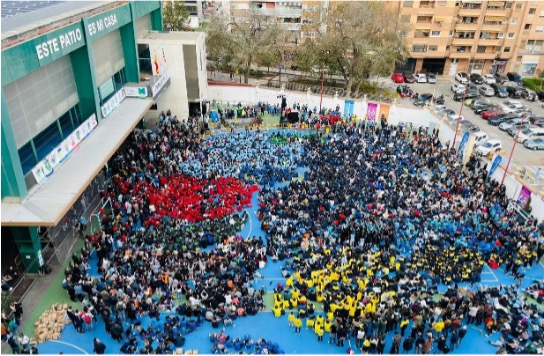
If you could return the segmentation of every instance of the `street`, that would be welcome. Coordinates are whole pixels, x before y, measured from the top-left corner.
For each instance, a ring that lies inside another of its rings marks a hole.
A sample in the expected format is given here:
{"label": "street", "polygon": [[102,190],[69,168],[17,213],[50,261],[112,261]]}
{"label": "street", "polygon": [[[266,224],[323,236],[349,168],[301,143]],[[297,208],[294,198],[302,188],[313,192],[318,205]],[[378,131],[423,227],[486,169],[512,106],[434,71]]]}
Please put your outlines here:
{"label": "street", "polygon": [[[509,171],[514,173],[523,167],[525,167],[532,183],[536,171],[540,168],[544,169],[544,150],[540,151],[532,151],[527,149],[523,145],[518,143],[515,148]],[[453,100],[453,93],[450,86],[455,82],[452,77],[437,77],[437,84],[418,83],[406,84],[419,94],[428,93],[434,94],[437,96],[443,94],[445,99],[445,107],[453,110],[459,114],[462,103]],[[501,130],[496,126],[489,125],[486,120],[482,119],[480,115],[475,114],[466,104],[461,112],[463,117],[479,127],[481,131],[486,132],[490,137],[490,139],[498,139],[502,141],[505,153],[503,159],[505,165],[507,161],[515,141],[507,132]],[[529,102],[522,98],[517,100],[531,109],[534,116],[544,116],[544,110],[541,105],[541,101]],[[388,89],[395,90],[399,84],[394,83],[390,78],[381,78],[378,82]],[[485,97],[492,102],[497,104],[506,100],[508,98],[489,97]],[[410,98],[398,99],[404,105],[412,105]],[[544,178],[534,186],[540,188],[544,187]]]}

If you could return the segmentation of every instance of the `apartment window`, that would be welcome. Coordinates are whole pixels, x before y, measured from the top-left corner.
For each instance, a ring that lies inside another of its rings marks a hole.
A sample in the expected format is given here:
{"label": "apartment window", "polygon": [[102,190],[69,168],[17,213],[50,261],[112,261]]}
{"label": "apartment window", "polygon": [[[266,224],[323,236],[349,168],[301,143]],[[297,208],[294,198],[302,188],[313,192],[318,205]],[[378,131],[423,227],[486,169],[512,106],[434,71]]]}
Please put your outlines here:
{"label": "apartment window", "polygon": [[497,38],[501,39],[504,38],[504,33],[503,32],[499,32],[497,36]]}
{"label": "apartment window", "polygon": [[429,37],[429,30],[415,30],[414,35],[415,38],[425,38]]}
{"label": "apartment window", "polygon": [[478,46],[477,49],[477,53],[485,53],[486,49],[486,46]]}
{"label": "apartment window", "polygon": [[523,5],[521,2],[517,2],[519,3],[516,3],[515,9],[518,9],[516,10],[522,9]]}
{"label": "apartment window", "polygon": [[451,46],[449,45],[446,46],[446,51],[449,51],[451,48]]}
{"label": "apartment window", "polygon": [[438,46],[434,45],[432,45],[428,47],[428,49],[430,52],[434,52],[438,50]]}
{"label": "apartment window", "polygon": [[526,30],[530,30],[532,25],[530,24],[526,24],[524,28]]}
{"label": "apartment window", "polygon": [[[462,6],[463,9],[480,9],[482,5],[481,3],[463,3]],[[456,4],[456,6],[460,6],[458,5]]]}
{"label": "apartment window", "polygon": [[535,28],[535,32],[537,33],[541,33],[544,32],[544,26],[538,26]]}
{"label": "apartment window", "polygon": [[[460,46],[456,48],[456,51],[459,52],[467,52],[467,47],[465,46]],[[470,47],[468,47],[468,51],[470,51]]]}
{"label": "apartment window", "polygon": [[512,2],[508,2],[505,4],[505,8],[509,9],[512,8]]}
{"label": "apartment window", "polygon": [[432,8],[433,6],[433,1],[420,1],[419,7],[422,8]]}
{"label": "apartment window", "polygon": [[455,31],[453,30],[449,32],[449,37],[453,37],[455,33]]}
{"label": "apartment window", "polygon": [[427,50],[427,45],[423,44],[414,44],[412,47],[412,52],[426,52]]}
{"label": "apartment window", "polygon": [[403,3],[403,7],[409,7],[409,8],[413,7],[413,1],[404,1]]}
{"label": "apartment window", "polygon": [[447,1],[437,1],[436,6],[439,7],[446,7],[447,5]]}
{"label": "apartment window", "polygon": [[520,21],[516,18],[512,18],[511,20],[511,24],[518,24],[518,21]]}
{"label": "apartment window", "polygon": [[411,17],[411,15],[401,15],[401,17],[400,22],[403,23],[410,23]]}
{"label": "apartment window", "polygon": [[432,21],[432,16],[417,16],[417,23],[431,23]]}
{"label": "apartment window", "polygon": [[540,13],[539,17],[544,17],[544,11],[543,9]]}
{"label": "apartment window", "polygon": [[515,33],[508,33],[508,39],[513,39],[515,35]]}
{"label": "apartment window", "polygon": [[525,49],[530,50],[540,51],[542,49],[543,41],[541,40],[529,40],[526,45],[525,48]]}
{"label": "apartment window", "polygon": [[397,36],[400,38],[407,38],[408,35],[406,31],[402,31],[401,30],[397,31]]}
{"label": "apartment window", "polygon": [[431,37],[440,37],[440,33],[442,32],[439,31],[432,31],[431,33]]}
{"label": "apartment window", "polygon": [[501,46],[495,46],[494,51],[495,52],[500,52],[501,50]]}
{"label": "apartment window", "polygon": [[534,15],[536,12],[536,8],[530,8],[529,10],[529,14],[532,15]]}
{"label": "apartment window", "polygon": [[509,47],[504,47],[504,52],[506,53],[510,52],[511,48]]}

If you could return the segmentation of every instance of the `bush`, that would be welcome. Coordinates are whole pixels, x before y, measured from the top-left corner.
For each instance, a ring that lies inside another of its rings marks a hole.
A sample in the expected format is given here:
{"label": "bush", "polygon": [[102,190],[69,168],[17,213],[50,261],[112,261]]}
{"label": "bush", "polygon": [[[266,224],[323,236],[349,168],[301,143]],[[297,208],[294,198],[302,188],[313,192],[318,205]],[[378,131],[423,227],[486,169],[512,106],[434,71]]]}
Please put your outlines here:
{"label": "bush", "polygon": [[262,71],[260,70],[258,70],[250,69],[249,74],[250,77],[258,78],[262,78],[264,75]]}
{"label": "bush", "polygon": [[378,90],[378,87],[376,83],[370,82],[363,82],[360,87],[360,92],[361,92],[368,95],[372,94],[376,94]]}
{"label": "bush", "polygon": [[544,84],[544,79],[540,78],[523,78],[524,85],[528,88],[534,91],[540,91]]}

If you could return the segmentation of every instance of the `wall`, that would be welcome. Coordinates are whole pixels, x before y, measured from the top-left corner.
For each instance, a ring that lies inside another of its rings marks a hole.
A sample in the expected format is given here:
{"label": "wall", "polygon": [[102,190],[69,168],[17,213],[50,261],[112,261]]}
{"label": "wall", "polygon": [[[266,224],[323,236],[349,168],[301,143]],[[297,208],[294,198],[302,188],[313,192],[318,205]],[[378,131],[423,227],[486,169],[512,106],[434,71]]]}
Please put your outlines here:
{"label": "wall", "polygon": [[[228,101],[232,104],[239,103],[252,105],[258,102],[282,103],[277,96],[283,93],[278,89],[272,89],[256,87],[245,85],[222,85],[209,83],[208,97],[217,102],[226,104]],[[410,121],[413,126],[439,127],[439,138],[445,145],[454,140],[454,130],[438,118],[439,117],[428,109],[420,109],[412,106],[392,105],[389,112],[388,122],[395,125],[403,122],[407,125]],[[309,104],[311,108],[319,105],[320,96],[298,92],[284,91],[288,107],[294,103]],[[505,180],[506,192],[508,197],[517,200],[523,185],[516,177],[509,174]],[[532,193],[532,215],[540,220],[544,219],[544,200],[538,194]],[[343,99],[337,99],[329,97],[323,97],[323,108],[333,108],[338,104],[343,112],[344,104]],[[359,117],[364,117],[367,103],[362,100],[355,100],[354,113]],[[507,157],[503,157],[502,164],[497,168],[492,177],[496,180],[502,180]],[[456,142],[460,141],[462,135],[457,135]]]}

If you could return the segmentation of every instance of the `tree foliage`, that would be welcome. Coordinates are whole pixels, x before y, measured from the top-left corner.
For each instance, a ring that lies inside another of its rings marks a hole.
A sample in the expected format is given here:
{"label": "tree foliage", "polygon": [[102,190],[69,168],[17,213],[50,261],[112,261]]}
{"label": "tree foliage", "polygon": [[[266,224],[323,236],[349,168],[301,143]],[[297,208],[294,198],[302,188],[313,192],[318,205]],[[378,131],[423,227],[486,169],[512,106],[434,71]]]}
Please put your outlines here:
{"label": "tree foliage", "polygon": [[314,20],[318,34],[316,40],[306,40],[303,46],[299,49],[297,61],[298,67],[307,69],[317,66],[326,65],[330,71],[339,71],[347,82],[346,86],[348,97],[354,84],[357,90],[365,80],[372,76],[384,76],[390,74],[396,62],[405,60],[409,54],[404,38],[398,35],[403,29],[398,21],[398,8],[384,2],[369,2],[356,1],[352,2],[332,2],[327,15]]}
{"label": "tree foliage", "polygon": [[185,5],[182,1],[164,1],[163,4],[163,26],[164,30],[171,31],[187,31],[188,29],[187,22],[189,17],[189,13]]}
{"label": "tree foliage", "polygon": [[253,8],[248,11],[247,21],[243,22],[235,23],[229,21],[228,17],[221,14],[214,16],[207,30],[206,44],[208,51],[209,59],[215,62],[219,68],[225,68],[231,70],[239,70],[243,74],[245,83],[248,83],[248,79],[251,65],[274,65],[281,61],[281,53],[278,46],[278,28],[276,23],[272,22]]}

